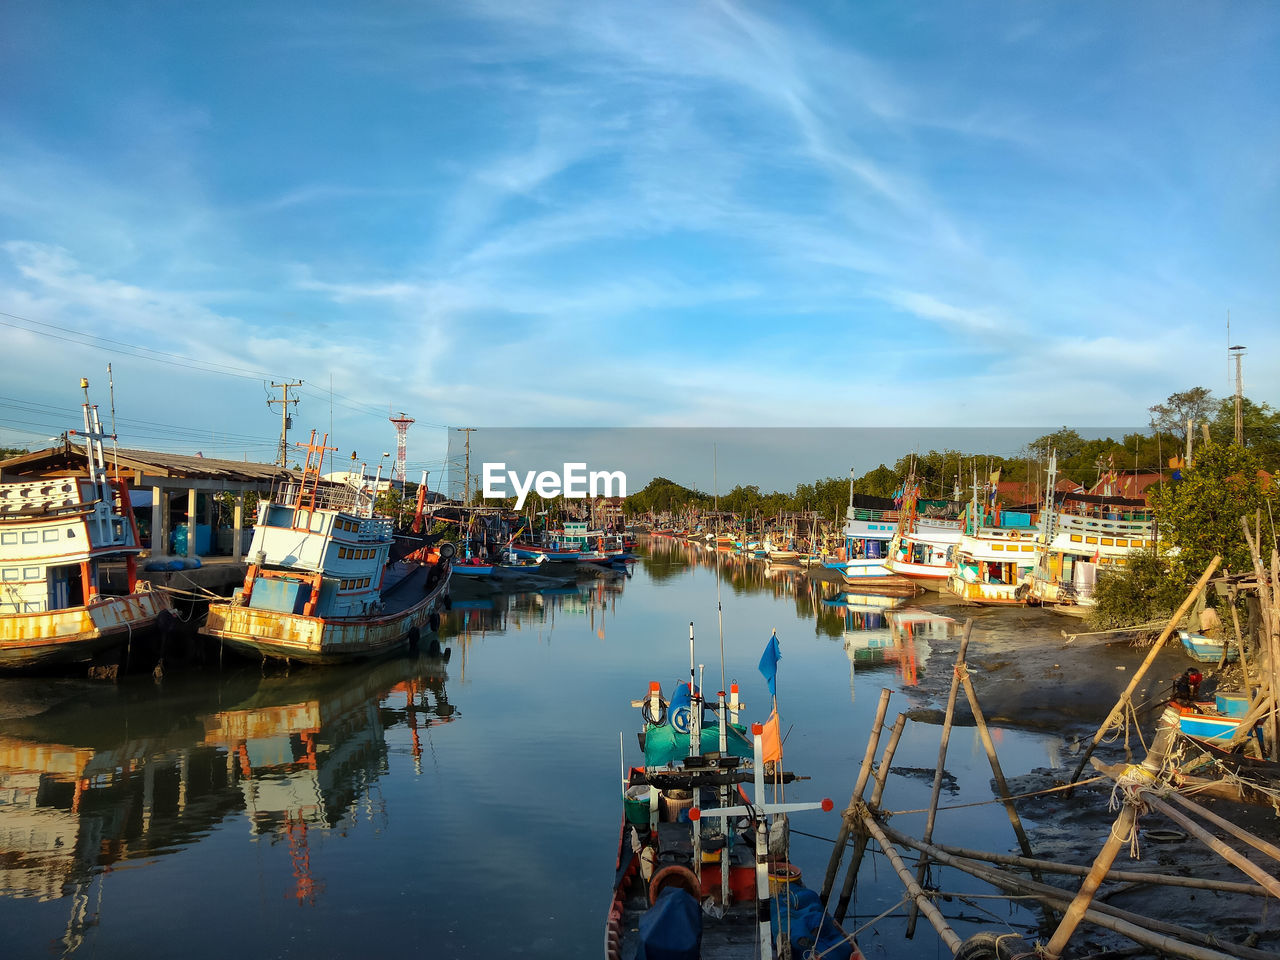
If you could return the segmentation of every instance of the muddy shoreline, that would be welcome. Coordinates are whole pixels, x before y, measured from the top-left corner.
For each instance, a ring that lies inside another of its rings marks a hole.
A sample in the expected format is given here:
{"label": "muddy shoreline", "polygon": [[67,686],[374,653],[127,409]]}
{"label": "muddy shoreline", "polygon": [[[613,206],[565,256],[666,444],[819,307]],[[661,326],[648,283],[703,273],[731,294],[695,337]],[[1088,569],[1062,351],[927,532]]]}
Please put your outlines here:
{"label": "muddy shoreline", "polygon": [[[1149,647],[1084,638],[1069,643],[1060,635],[1088,629],[1079,619],[1036,608],[987,608],[959,605],[949,598],[930,593],[914,604],[973,626],[965,663],[988,723],[1060,735],[1063,739],[1062,767],[1039,769],[1008,781],[1013,794],[1042,790],[1067,782],[1079,761],[1081,741],[1087,745],[1149,652]],[[1164,886],[1103,884],[1098,899],[1125,910],[1220,937],[1220,950],[1233,955],[1232,943],[1280,953],[1280,914],[1267,898]],[[1106,779],[1077,788],[1070,797],[1061,792],[1017,801],[1037,859],[1090,865],[1106,840],[1116,813],[1108,809],[1113,784]],[[1207,879],[1242,882],[1249,878],[1176,825],[1154,812],[1140,818],[1137,861],[1124,849],[1112,869],[1175,873]],[[918,685],[904,690],[914,722],[942,723],[961,636],[959,628],[950,638],[933,640],[929,669],[920,673]],[[1142,736],[1149,742],[1161,708],[1175,680],[1192,662],[1176,643],[1166,644],[1135,691]],[[1071,940],[1068,956],[1119,952],[1128,957],[1162,956],[1104,928],[1083,924]],[[1203,805],[1273,843],[1280,842],[1280,823],[1273,808],[1206,800]],[[1280,865],[1220,830],[1210,830],[1274,876]],[[1107,763],[1125,763],[1124,737],[1100,745],[1094,756]],[[963,693],[958,698],[954,723],[969,726],[975,722]],[[1045,881],[1072,893],[1079,887],[1079,877],[1045,877]],[[1133,760],[1141,760],[1146,748],[1131,730]],[[937,841],[964,847],[963,839],[938,834]],[[1225,688],[1239,681],[1230,671],[1220,679]],[[1208,690],[1219,680],[1203,665]],[[999,853],[1019,853],[1011,830],[1009,848]],[[1087,766],[1083,778],[1096,775]]]}

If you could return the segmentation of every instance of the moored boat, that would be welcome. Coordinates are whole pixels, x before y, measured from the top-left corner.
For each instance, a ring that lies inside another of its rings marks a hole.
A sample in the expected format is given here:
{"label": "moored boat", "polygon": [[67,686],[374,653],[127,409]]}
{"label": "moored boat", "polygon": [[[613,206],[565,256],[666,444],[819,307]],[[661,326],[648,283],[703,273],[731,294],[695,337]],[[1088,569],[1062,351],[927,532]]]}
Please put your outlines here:
{"label": "moored boat", "polygon": [[[832,810],[832,802],[765,802],[766,757],[772,766],[769,778],[776,785],[794,781],[794,774],[782,772],[776,713],[768,725],[754,724],[749,735],[738,719],[737,684],[718,696],[716,721],[705,723],[703,697],[691,677],[666,701],[656,681],[645,698],[632,703],[642,711],[644,764],[630,769],[625,780],[615,882],[605,926],[604,958],[612,960],[641,956],[769,958],[812,954],[839,960],[861,960],[856,944],[824,910],[817,892],[804,886],[799,871],[786,859],[784,813],[813,809]],[[753,783],[751,800],[742,788]]]}
{"label": "moored boat", "polygon": [[981,497],[975,480],[973,497],[962,515],[962,535],[955,547],[952,571],[947,581],[947,589],[965,602],[978,605],[1023,605],[1029,590],[1022,582],[1036,564],[1038,542],[1040,538],[1039,518],[1035,512],[1023,509],[1004,510],[985,493]]}
{"label": "moored boat", "polygon": [[[136,560],[141,548],[126,481],[108,476],[102,442],[105,438],[97,408],[89,402],[87,381],[82,380],[84,437],[87,445],[87,476],[73,475],[27,479],[0,485],[0,668],[19,669],[86,661],[145,633],[171,612],[166,597],[136,577]],[[118,595],[105,593],[103,563],[122,560],[126,568],[126,593]]]}
{"label": "moored boat", "polygon": [[1207,663],[1218,663],[1223,661],[1225,655],[1226,662],[1232,662],[1238,659],[1238,649],[1228,644],[1227,641],[1180,629],[1177,633],[1180,641],[1186,652],[1196,660]]}
{"label": "moored boat", "polygon": [[454,548],[448,541],[428,552],[424,536],[417,550],[406,551],[403,537],[393,553],[393,519],[375,514],[372,491],[345,484],[326,484],[319,477],[328,437],[317,446],[313,431],[301,480],[280,486],[270,500],[260,502],[245,580],[228,602],[212,602],[201,632],[241,650],[282,659],[324,664],[347,662],[379,656],[415,643],[424,631],[438,627],[440,610],[447,600]]}

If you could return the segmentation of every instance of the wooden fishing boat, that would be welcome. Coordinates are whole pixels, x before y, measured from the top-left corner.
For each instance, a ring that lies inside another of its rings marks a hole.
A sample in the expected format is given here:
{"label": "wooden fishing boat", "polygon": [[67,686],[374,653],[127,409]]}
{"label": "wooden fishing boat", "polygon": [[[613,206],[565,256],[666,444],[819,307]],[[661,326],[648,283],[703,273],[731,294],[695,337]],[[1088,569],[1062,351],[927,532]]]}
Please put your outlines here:
{"label": "wooden fishing boat", "polygon": [[423,632],[436,629],[448,595],[455,546],[447,541],[429,550],[424,536],[411,552],[404,538],[396,542],[391,518],[374,514],[372,489],[322,482],[319,476],[328,438],[316,445],[313,430],[301,481],[284,484],[260,505],[245,580],[228,602],[213,602],[200,632],[241,650],[277,658],[321,664],[341,663],[378,656],[415,644]]}
{"label": "wooden fishing boat", "polygon": [[947,582],[947,589],[966,603],[976,605],[1024,605],[1030,589],[1022,582],[1036,565],[1041,534],[1038,514],[1023,510],[1003,510],[999,504],[992,504],[986,495],[979,497],[979,488],[975,479],[973,496],[962,516],[962,535],[954,550],[952,570]]}
{"label": "wooden fishing boat", "polygon": [[[642,710],[644,764],[626,772],[615,880],[605,927],[604,956],[608,960],[657,955],[672,958],[768,958],[812,955],[839,960],[862,960],[856,944],[823,909],[818,893],[804,886],[799,870],[786,860],[783,813],[815,809],[832,810],[832,801],[765,803],[765,727],[756,723],[749,734],[738,722],[738,688],[733,684],[728,700],[721,691],[716,708],[719,720],[706,724],[702,695],[692,680],[679,684],[669,703],[661,694],[659,683],[651,683],[648,697],[632,702]],[[793,782],[794,774],[781,772],[779,761],[769,779],[776,783]],[[752,800],[742,787],[753,783]]]}
{"label": "wooden fishing boat", "polygon": [[1178,633],[1179,640],[1187,653],[1196,660],[1207,663],[1221,663],[1225,654],[1226,662],[1232,662],[1238,659],[1238,649],[1228,644],[1227,641],[1180,629]]}
{"label": "wooden fishing boat", "polygon": [[[87,381],[82,379],[84,435],[87,446],[88,476],[73,475],[31,479],[0,485],[0,669],[22,669],[86,661],[147,633],[172,612],[166,597],[136,576],[136,560],[141,548],[126,481],[108,477],[102,442],[105,437],[97,409],[89,402]],[[126,593],[112,596],[104,590],[103,563],[122,560],[126,568]]]}
{"label": "wooden fishing boat", "polygon": [[466,558],[453,563],[452,570],[453,576],[478,577],[488,577],[494,573],[494,565],[478,558]]}
{"label": "wooden fishing boat", "polygon": [[[1248,701],[1242,694],[1218,693],[1212,701],[1196,697],[1190,700],[1171,700],[1165,711],[1165,722],[1176,722],[1181,733],[1195,740],[1213,743],[1226,743],[1234,737],[1245,717],[1244,710]],[[1247,736],[1257,738],[1261,736],[1261,728],[1256,726]]]}
{"label": "wooden fishing boat", "polygon": [[535,559],[542,557],[549,561],[575,561],[579,559],[580,550],[556,545],[545,545],[526,542],[513,542],[508,550],[518,559]]}

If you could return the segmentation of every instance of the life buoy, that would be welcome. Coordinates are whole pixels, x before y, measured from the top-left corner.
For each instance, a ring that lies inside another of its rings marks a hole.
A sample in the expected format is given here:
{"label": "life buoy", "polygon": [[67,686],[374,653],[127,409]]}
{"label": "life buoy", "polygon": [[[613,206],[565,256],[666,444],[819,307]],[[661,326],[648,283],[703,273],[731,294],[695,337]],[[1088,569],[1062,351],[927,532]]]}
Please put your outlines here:
{"label": "life buoy", "polygon": [[697,877],[691,869],[681,864],[670,864],[657,871],[652,877],[649,887],[649,898],[651,905],[656,903],[659,895],[666,886],[675,886],[683,889],[700,902],[701,898],[701,888]]}
{"label": "life buoy", "polygon": [[1008,535],[1009,539],[1014,540],[1020,539],[1021,534],[1017,531],[1009,531]]}

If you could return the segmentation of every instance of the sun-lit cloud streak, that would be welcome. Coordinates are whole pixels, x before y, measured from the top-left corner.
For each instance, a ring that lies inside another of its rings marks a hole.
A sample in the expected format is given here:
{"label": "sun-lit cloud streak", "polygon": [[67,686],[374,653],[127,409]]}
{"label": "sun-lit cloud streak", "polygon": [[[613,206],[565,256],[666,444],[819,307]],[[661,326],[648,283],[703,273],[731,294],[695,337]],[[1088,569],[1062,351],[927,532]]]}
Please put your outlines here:
{"label": "sun-lit cloud streak", "polygon": [[[282,4],[218,21],[219,43],[248,53],[240,79],[200,52],[189,75],[139,49],[78,96],[106,119],[74,141],[42,119],[15,110],[0,130],[0,310],[309,381],[311,417],[329,380],[363,407],[335,411],[335,426],[382,443],[380,407],[393,405],[433,422],[612,423],[938,423],[1140,419],[1147,405],[1197,381],[1221,391],[1224,378],[1202,358],[1219,347],[1227,307],[1248,330],[1250,381],[1264,391],[1276,372],[1275,263],[1279,128],[1267,40],[1280,38],[1276,16],[1252,12],[1240,25],[1185,11],[1157,38],[1115,29],[1127,12],[1010,11],[980,3],[915,12],[776,7],[726,1],[700,4],[455,3],[392,12],[319,7],[304,18]],[[178,368],[149,373],[149,390],[181,395],[193,418],[258,422],[266,405],[244,385]],[[56,346],[14,336],[15,367],[49,358]],[[56,48],[73,34],[49,29],[48,64],[93,61]],[[14,369],[27,390],[49,391],[39,377]],[[1205,90],[1248,94],[1226,107]],[[1248,135],[1222,115],[1251,115]],[[1225,68],[1204,51],[1231,53]]]}

